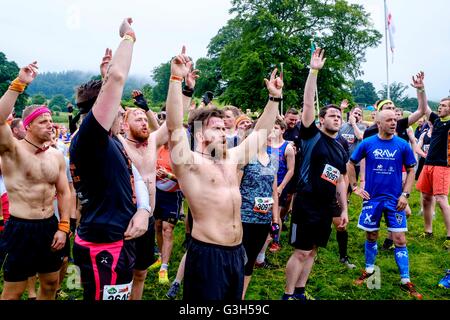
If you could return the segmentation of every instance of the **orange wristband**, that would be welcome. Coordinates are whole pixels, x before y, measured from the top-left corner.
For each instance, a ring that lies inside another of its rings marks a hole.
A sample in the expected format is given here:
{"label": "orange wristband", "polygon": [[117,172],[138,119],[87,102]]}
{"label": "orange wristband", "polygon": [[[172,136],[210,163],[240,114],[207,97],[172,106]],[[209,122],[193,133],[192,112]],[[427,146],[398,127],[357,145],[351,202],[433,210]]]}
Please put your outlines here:
{"label": "orange wristband", "polygon": [[172,75],[170,77],[170,81],[173,82],[180,82],[180,84],[183,80],[183,78],[178,76]]}
{"label": "orange wristband", "polygon": [[8,89],[17,92],[22,93],[26,88],[27,84],[23,82],[17,77],[11,83]]}
{"label": "orange wristband", "polygon": [[70,232],[70,223],[67,221],[60,221],[58,224],[58,230],[63,232],[67,234],[71,233]]}

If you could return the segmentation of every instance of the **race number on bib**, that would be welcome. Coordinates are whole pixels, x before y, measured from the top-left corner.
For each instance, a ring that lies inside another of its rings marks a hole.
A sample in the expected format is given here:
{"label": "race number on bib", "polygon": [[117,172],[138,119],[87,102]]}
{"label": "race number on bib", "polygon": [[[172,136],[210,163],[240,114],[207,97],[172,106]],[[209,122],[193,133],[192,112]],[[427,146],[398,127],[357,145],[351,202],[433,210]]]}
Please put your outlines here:
{"label": "race number on bib", "polygon": [[321,178],[327,181],[333,183],[331,184],[337,185],[337,182],[340,176],[340,171],[332,166],[328,164],[326,164],[323,172],[321,176]]}
{"label": "race number on bib", "polygon": [[131,293],[132,286],[132,282],[128,284],[114,285],[105,285],[103,291],[103,300],[129,300],[129,297]]}
{"label": "race number on bib", "polygon": [[272,209],[273,203],[274,203],[273,198],[269,197],[255,197],[255,200],[254,211],[259,213],[266,214]]}

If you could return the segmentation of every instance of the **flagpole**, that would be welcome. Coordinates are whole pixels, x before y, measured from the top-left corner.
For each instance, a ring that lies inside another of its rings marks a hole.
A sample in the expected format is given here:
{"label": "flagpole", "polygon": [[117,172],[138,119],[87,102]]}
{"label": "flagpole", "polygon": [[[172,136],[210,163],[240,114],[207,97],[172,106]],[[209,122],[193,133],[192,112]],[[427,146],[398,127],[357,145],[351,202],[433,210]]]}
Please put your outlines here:
{"label": "flagpole", "polygon": [[384,6],[385,26],[385,41],[386,61],[386,70],[387,90],[387,99],[390,99],[390,90],[389,75],[389,71],[388,54],[389,56],[388,49],[388,28],[387,13],[387,9],[386,0],[384,0]]}
{"label": "flagpole", "polygon": [[[283,100],[282,98],[280,105],[281,110],[280,115],[283,115]],[[284,78],[283,66],[283,62],[280,63],[281,67],[281,74],[283,77]]]}

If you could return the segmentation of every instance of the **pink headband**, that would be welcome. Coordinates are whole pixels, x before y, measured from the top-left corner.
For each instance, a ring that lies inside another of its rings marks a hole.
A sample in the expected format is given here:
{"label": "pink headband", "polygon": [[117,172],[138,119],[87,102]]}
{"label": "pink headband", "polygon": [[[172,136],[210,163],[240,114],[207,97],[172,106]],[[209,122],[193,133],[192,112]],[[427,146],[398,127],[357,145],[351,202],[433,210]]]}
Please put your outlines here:
{"label": "pink headband", "polygon": [[35,110],[30,114],[23,120],[23,124],[25,128],[35,119],[39,116],[45,113],[50,113],[51,115],[51,111],[45,106],[41,106]]}

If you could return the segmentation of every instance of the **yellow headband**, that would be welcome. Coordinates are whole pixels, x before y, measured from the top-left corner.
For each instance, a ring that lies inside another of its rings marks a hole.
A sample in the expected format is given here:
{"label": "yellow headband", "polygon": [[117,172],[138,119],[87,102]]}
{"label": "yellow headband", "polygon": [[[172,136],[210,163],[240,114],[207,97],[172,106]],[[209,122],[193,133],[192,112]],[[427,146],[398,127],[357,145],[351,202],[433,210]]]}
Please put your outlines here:
{"label": "yellow headband", "polygon": [[394,104],[391,100],[387,99],[382,101],[378,104],[377,109],[377,111],[381,111],[382,107],[385,105],[389,103]]}

